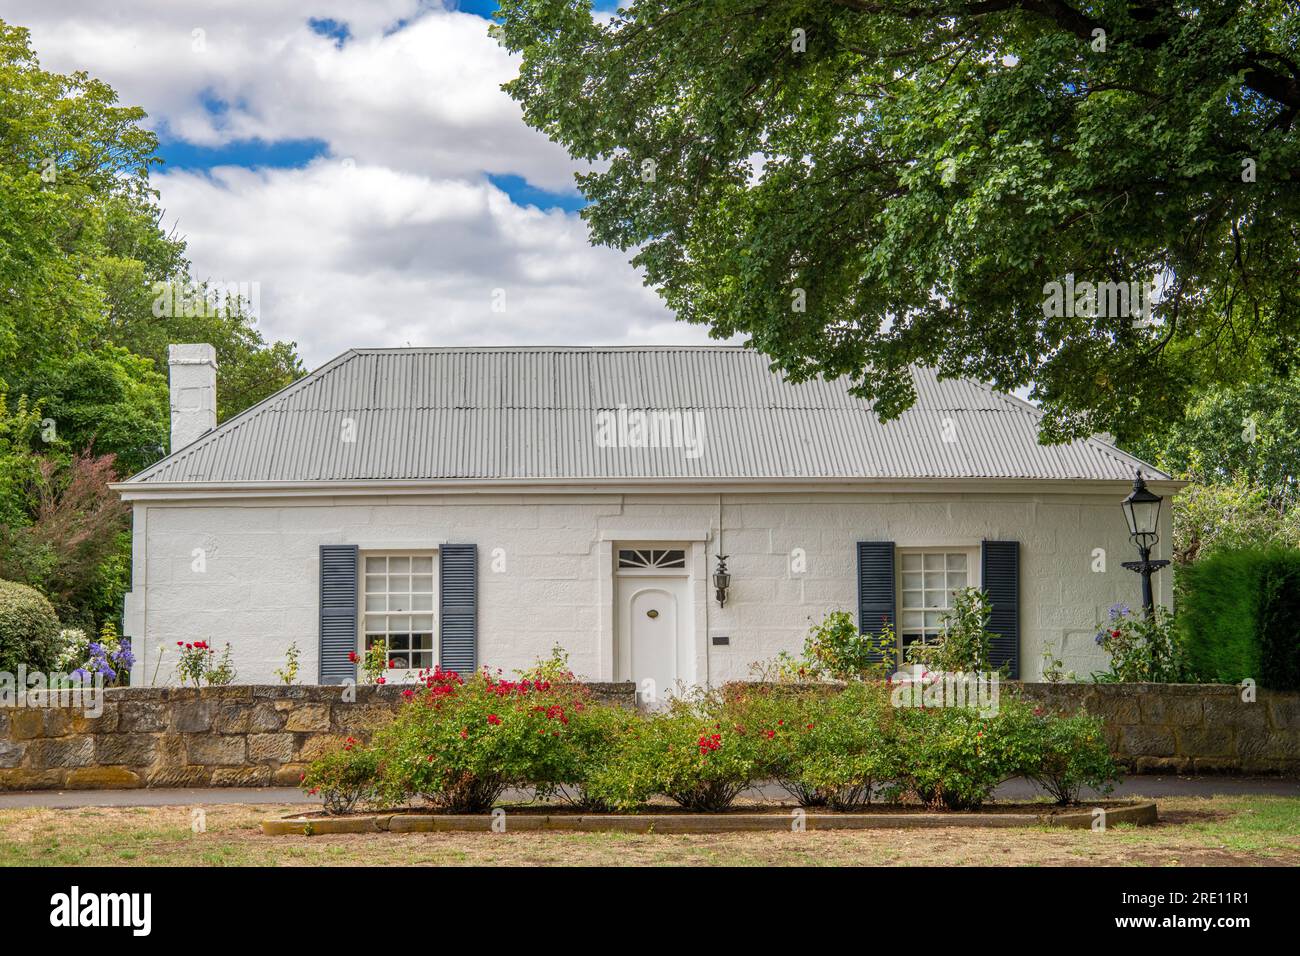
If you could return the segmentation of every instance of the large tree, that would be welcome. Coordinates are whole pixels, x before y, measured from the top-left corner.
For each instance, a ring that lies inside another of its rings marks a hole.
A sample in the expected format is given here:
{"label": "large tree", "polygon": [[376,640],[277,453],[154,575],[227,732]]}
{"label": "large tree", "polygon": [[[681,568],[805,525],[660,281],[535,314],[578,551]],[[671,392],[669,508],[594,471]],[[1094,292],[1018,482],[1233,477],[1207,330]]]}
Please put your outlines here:
{"label": "large tree", "polygon": [[25,31],[0,21],[0,575],[32,584],[51,596],[63,620],[94,628],[116,615],[129,575],[130,538],[125,509],[106,482],[144,467],[168,451],[167,343],[202,340],[217,347],[220,417],[234,414],[303,374],[293,343],[264,341],[244,301],[222,301],[219,308],[156,309],[160,287],[187,291],[194,285],[183,239],[166,230],[148,172],[158,163],[156,137],[143,126],[144,111],[119,104],[112,88],[80,72],[64,75],[42,70]]}
{"label": "large tree", "polygon": [[[629,251],[678,316],[724,337],[743,334],[793,377],[847,374],[887,418],[914,400],[903,366],[919,362],[1014,389],[1028,386],[1048,413],[1045,440],[1104,430],[1131,439],[1179,416],[1195,388],[1288,370],[1300,330],[1300,135],[1300,18],[1287,0],[1101,0],[632,0],[616,14],[593,16],[587,0],[502,0],[496,36],[522,59],[519,77],[506,86],[531,123],[593,166],[579,178],[593,240]],[[1095,298],[1078,286],[1073,309],[1057,291],[1081,283],[1157,283],[1153,308],[1144,315],[1112,285]]]}

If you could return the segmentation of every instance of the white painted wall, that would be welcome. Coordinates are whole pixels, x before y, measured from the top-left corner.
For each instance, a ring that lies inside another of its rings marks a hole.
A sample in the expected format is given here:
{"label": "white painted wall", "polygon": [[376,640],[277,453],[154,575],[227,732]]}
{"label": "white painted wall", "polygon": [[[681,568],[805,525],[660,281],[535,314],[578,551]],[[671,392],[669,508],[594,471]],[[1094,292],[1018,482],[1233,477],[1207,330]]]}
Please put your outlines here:
{"label": "white painted wall", "polygon": [[[751,494],[715,493],[444,495],[135,501],[134,591],[128,599],[127,634],[135,639],[139,662],[133,681],[150,683],[160,646],[164,651],[157,683],[172,682],[176,640],[232,643],[241,681],[271,682],[291,640],[302,650],[302,679],[314,681],[317,673],[318,545],[348,542],[375,549],[428,548],[443,542],[477,543],[480,557],[480,662],[512,671],[547,653],[556,641],[568,648],[576,672],[591,678],[612,678],[609,545],[623,536],[640,541],[646,533],[696,539],[692,592],[707,605],[697,612],[698,659],[710,683],[749,676],[751,662],[800,648],[809,624],[834,608],[856,611],[855,542],[892,539],[899,547],[971,545],[985,538],[1021,541],[1022,676],[1038,678],[1046,642],[1082,677],[1104,664],[1092,637],[1109,604],[1139,602],[1139,578],[1119,565],[1135,558],[1118,504],[1128,488],[1121,482],[1104,494],[906,493],[803,492]],[[727,607],[718,608],[709,580],[716,553],[720,513],[733,584]],[[1159,574],[1157,601],[1172,604],[1171,576]],[[797,547],[806,553],[807,571],[794,574],[790,557]],[[1105,549],[1106,572],[1092,571],[1095,548]],[[1168,506],[1157,556],[1168,555]],[[731,646],[713,647],[710,635],[729,635]],[[203,571],[194,570],[196,549],[204,553]]]}

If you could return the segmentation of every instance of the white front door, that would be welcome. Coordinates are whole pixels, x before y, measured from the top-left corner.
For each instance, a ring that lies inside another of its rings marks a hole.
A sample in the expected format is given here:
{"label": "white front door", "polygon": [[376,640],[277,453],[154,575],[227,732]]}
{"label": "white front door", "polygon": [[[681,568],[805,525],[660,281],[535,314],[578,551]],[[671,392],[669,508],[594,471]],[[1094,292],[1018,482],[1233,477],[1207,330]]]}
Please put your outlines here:
{"label": "white front door", "polygon": [[618,578],[618,642],[620,679],[635,681],[643,703],[650,704],[666,700],[679,680],[689,683],[693,670],[689,635],[691,624],[688,583],[687,577],[645,576],[626,576]]}

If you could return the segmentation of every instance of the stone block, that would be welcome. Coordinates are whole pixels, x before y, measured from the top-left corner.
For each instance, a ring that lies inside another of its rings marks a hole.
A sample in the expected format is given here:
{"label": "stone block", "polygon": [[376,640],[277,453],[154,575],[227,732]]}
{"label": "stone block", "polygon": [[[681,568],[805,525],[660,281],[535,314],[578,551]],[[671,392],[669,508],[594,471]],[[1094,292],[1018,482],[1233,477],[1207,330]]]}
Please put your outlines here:
{"label": "stone block", "polygon": [[311,703],[299,706],[287,713],[284,730],[294,732],[328,731],[330,727],[330,709],[328,705]]}
{"label": "stone block", "polygon": [[50,738],[34,740],[28,745],[27,758],[29,766],[36,768],[62,768],[88,766],[94,762],[94,738],[88,735],[81,735],[56,738]]}
{"label": "stone block", "polygon": [[247,701],[228,700],[220,702],[212,721],[212,730],[217,733],[226,734],[247,734],[250,726],[253,706]]}
{"label": "stone block", "polygon": [[1124,753],[1136,757],[1173,757],[1177,752],[1175,736],[1172,729],[1135,725],[1133,726],[1124,726],[1121,736],[1121,748]]}
{"label": "stone block", "polygon": [[329,753],[341,750],[347,741],[347,735],[320,733],[316,734],[300,734],[295,758],[299,762],[309,762]]}
{"label": "stone block", "polygon": [[270,786],[272,774],[269,767],[249,766],[239,767],[218,767],[213,770],[209,785],[216,787],[255,787]]}
{"label": "stone block", "polygon": [[44,720],[41,710],[23,707],[14,710],[11,717],[10,735],[16,740],[28,740],[37,738],[42,736],[44,732]]}
{"label": "stone block", "polygon": [[0,768],[17,768],[21,763],[27,747],[27,742],[13,741],[0,737]]}
{"label": "stone block", "polygon": [[115,765],[148,766],[153,764],[157,757],[157,739],[152,734],[101,734],[95,736],[95,762],[105,765]]}
{"label": "stone block", "polygon": [[1180,755],[1191,758],[1225,758],[1233,756],[1235,752],[1233,733],[1229,728],[1203,727],[1178,728],[1175,732],[1178,746],[1177,751]]}
{"label": "stone block", "polygon": [[188,764],[233,766],[242,764],[246,758],[246,740],[240,736],[219,736],[203,734],[194,734],[186,738],[186,758]]}
{"label": "stone block", "polygon": [[213,768],[205,766],[156,766],[145,771],[145,786],[153,788],[178,788],[207,786],[211,778]]}
{"label": "stone block", "polygon": [[135,788],[141,786],[141,779],[139,774],[125,767],[115,766],[89,767],[68,770],[63,786],[69,789],[104,789]]}
{"label": "stone block", "polygon": [[173,712],[172,731],[180,733],[205,733],[211,730],[213,717],[216,708],[213,701],[195,700],[181,702],[175,705]]}
{"label": "stone block", "polygon": [[299,785],[308,765],[304,763],[293,763],[283,765],[272,772],[272,785],[283,787],[295,787]]}
{"label": "stone block", "polygon": [[295,747],[295,738],[293,734],[285,733],[252,734],[247,738],[248,760],[258,762],[273,762],[286,763],[293,758]]}
{"label": "stone block", "polygon": [[285,721],[285,715],[276,710],[273,704],[265,701],[257,701],[250,714],[248,730],[252,733],[264,733],[277,731],[283,728]]}
{"label": "stone block", "polygon": [[118,726],[122,732],[160,732],[168,730],[168,708],[162,701],[149,699],[142,700],[122,700],[118,706],[119,719]]}
{"label": "stone block", "polygon": [[1204,719],[1203,702],[1200,698],[1177,695],[1152,694],[1141,698],[1140,707],[1143,723],[1179,727],[1195,727],[1201,725]]}
{"label": "stone block", "polygon": [[61,787],[67,771],[60,769],[39,769],[15,768],[13,769],[0,769],[0,791],[13,791],[55,789]]}

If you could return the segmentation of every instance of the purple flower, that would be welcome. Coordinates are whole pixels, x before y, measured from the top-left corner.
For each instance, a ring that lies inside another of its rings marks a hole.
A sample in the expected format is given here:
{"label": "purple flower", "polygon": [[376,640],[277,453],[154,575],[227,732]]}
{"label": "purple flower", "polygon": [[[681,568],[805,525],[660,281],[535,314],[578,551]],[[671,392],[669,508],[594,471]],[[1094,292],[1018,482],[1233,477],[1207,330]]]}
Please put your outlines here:
{"label": "purple flower", "polygon": [[111,658],[121,667],[129,670],[133,665],[135,661],[131,646],[130,639],[122,639],[119,649]]}
{"label": "purple flower", "polygon": [[1098,646],[1102,645],[1104,641],[1105,635],[1105,631],[1099,631],[1095,636],[1095,641]]}
{"label": "purple flower", "polygon": [[85,683],[89,680],[90,674],[83,668],[79,667],[69,675],[73,679],[79,683]]}
{"label": "purple flower", "polygon": [[1123,603],[1117,603],[1110,606],[1108,613],[1110,621],[1114,621],[1131,613],[1128,605]]}

